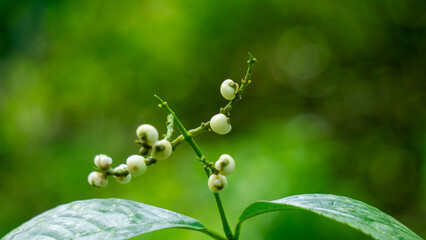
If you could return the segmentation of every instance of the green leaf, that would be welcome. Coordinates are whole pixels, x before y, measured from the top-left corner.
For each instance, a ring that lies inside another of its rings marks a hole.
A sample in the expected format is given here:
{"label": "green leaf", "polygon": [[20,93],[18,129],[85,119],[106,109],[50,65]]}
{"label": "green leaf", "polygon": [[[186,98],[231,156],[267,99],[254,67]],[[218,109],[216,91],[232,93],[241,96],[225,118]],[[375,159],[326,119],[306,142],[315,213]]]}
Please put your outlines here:
{"label": "green leaf", "polygon": [[423,239],[412,231],[395,219],[376,208],[359,201],[346,197],[327,194],[305,194],[301,195],[297,195],[284,198],[273,201],[259,201],[252,204],[245,209],[239,218],[236,229],[236,233],[238,236],[241,229],[241,224],[246,220],[257,215],[268,212],[282,210],[306,210],[348,225],[376,239],[384,239],[382,240],[396,239],[400,240],[405,239]]}
{"label": "green leaf", "polygon": [[202,224],[196,220],[178,213],[133,201],[120,199],[92,199],[73,202],[56,207],[41,214],[28,221],[5,236],[3,240],[14,239],[127,239],[145,233],[166,228],[184,228],[199,231],[209,235],[217,239],[223,239],[215,233],[210,231]]}

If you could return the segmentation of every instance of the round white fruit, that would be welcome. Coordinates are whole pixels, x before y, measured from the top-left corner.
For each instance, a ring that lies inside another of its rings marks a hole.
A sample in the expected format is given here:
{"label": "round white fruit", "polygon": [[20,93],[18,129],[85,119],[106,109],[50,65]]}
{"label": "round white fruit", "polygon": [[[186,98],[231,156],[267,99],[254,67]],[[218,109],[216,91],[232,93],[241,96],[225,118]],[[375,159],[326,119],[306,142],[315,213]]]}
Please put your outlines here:
{"label": "round white fruit", "polygon": [[170,142],[164,139],[163,140],[157,141],[152,147],[152,156],[157,160],[164,160],[168,158],[169,158],[172,153],[172,146]]}
{"label": "round white fruit", "polygon": [[229,155],[227,154],[223,154],[223,156],[222,154],[217,162],[216,160],[215,167],[222,175],[229,175],[234,171],[235,167],[235,162],[233,158]]}
{"label": "round white fruit", "polygon": [[220,113],[213,116],[210,121],[210,126],[213,131],[217,133],[222,135],[226,134],[230,132],[232,128],[229,118],[227,118],[224,114]]}
{"label": "round white fruit", "polygon": [[151,146],[158,140],[158,132],[154,126],[148,124],[144,124],[142,125],[141,125],[137,128],[136,133],[141,142]]}
{"label": "round white fruit", "polygon": [[143,174],[147,169],[147,168],[144,157],[139,155],[131,155],[133,156],[129,156],[126,161],[127,165],[129,171],[132,176],[139,176]]}
{"label": "round white fruit", "polygon": [[[130,182],[131,178],[132,175],[129,172],[127,175],[123,176],[114,176],[115,179],[120,183],[125,184]],[[125,164],[120,164],[118,167],[114,168],[114,172],[118,172],[127,171],[128,169],[127,165]]]}
{"label": "round white fruit", "polygon": [[90,173],[88,177],[88,181],[90,185],[95,186],[101,188],[105,188],[108,184],[108,180],[105,175],[104,173],[94,171]]}
{"label": "round white fruit", "polygon": [[102,169],[106,169],[111,166],[111,165],[113,161],[110,157],[104,154],[98,154],[100,155],[96,155],[94,159],[94,164],[98,167]]}
{"label": "round white fruit", "polygon": [[208,180],[208,186],[211,191],[215,193],[216,193],[222,190],[227,186],[227,182],[226,177],[220,174],[216,175],[217,174],[211,174]]}
{"label": "round white fruit", "polygon": [[234,81],[230,79],[226,79],[221,85],[220,90],[222,96],[227,100],[233,100],[238,90],[238,84],[234,82]]}

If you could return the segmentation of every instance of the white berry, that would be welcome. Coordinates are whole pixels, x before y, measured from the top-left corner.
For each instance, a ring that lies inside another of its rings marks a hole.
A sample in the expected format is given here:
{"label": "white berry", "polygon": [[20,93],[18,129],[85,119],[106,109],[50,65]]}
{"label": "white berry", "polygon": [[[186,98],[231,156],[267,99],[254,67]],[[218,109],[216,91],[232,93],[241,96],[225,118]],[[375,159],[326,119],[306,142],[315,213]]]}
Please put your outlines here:
{"label": "white berry", "polygon": [[108,185],[108,180],[105,175],[104,173],[94,171],[89,174],[88,179],[89,184],[95,186],[95,187],[104,188]]}
{"label": "white berry", "polygon": [[100,155],[96,155],[94,159],[94,164],[98,167],[102,169],[107,169],[112,164],[113,160],[109,156],[102,154],[98,154]]}
{"label": "white berry", "polygon": [[221,85],[220,90],[222,96],[227,100],[233,100],[235,97],[236,92],[237,94],[238,88],[238,84],[234,82],[234,81],[230,79],[226,79]]}
{"label": "white berry", "polygon": [[222,175],[229,175],[234,171],[235,167],[235,162],[233,158],[229,155],[227,154],[223,154],[223,156],[222,154],[217,162],[216,160],[215,167]]}
{"label": "white berry", "polygon": [[[115,179],[120,183],[125,184],[130,182],[131,178],[132,175],[129,173],[125,176],[114,176]],[[118,167],[114,168],[115,173],[116,172],[120,171],[120,172],[129,170],[126,164],[120,164]]]}
{"label": "white berry", "polygon": [[143,174],[147,169],[147,168],[144,157],[139,155],[133,155],[129,157],[128,157],[126,161],[127,165],[129,171],[132,176],[139,176]]}
{"label": "white berry", "polygon": [[137,136],[138,136],[142,143],[146,143],[147,145],[152,146],[158,139],[158,132],[154,126],[147,124],[143,124],[138,127],[136,131]]}
{"label": "white berry", "polygon": [[208,186],[211,191],[215,193],[216,193],[222,190],[227,186],[227,182],[226,177],[220,174],[216,175],[217,174],[213,174],[209,177],[208,182]]}
{"label": "white berry", "polygon": [[213,116],[210,121],[210,126],[213,131],[219,134],[223,135],[229,133],[231,130],[232,126],[231,126],[229,118],[227,118],[224,114],[220,113]]}
{"label": "white berry", "polygon": [[164,139],[163,140],[157,141],[152,147],[152,156],[157,160],[164,160],[168,158],[169,158],[172,153],[172,146],[170,142]]}

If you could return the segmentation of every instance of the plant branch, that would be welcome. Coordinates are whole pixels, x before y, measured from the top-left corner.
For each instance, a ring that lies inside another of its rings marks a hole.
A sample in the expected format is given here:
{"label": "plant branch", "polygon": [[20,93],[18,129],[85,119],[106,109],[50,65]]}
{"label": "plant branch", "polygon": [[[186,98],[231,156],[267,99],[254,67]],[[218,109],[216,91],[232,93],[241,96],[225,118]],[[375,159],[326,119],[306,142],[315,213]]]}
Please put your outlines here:
{"label": "plant branch", "polygon": [[[247,71],[245,76],[242,80],[241,82],[241,86],[236,94],[236,97],[228,103],[225,107],[221,108],[221,113],[226,114],[224,115],[229,116],[232,109],[236,103],[237,102],[242,99],[242,96],[246,88],[251,82],[251,78],[252,74],[253,66],[257,61],[257,59],[253,57],[251,53],[247,53],[249,54],[248,65]],[[208,122],[202,122],[199,127],[192,129],[188,131],[188,135],[194,137],[202,133],[210,130],[210,121],[206,121]],[[175,149],[184,141],[185,137],[186,136],[180,135],[172,141],[172,145],[173,149]]]}
{"label": "plant branch", "polygon": [[[177,117],[176,115],[170,108],[166,102],[156,95],[155,96],[158,100],[160,102],[159,107],[162,108],[168,113],[174,117],[174,119],[176,126],[181,133],[183,137],[193,149],[198,157],[203,160],[207,161],[205,156],[202,154],[201,150],[195,141],[192,135],[191,136]],[[219,193],[214,193],[215,198],[221,218],[224,232],[228,239],[233,239],[233,235],[228,223],[222,203],[220,197]],[[207,176],[208,178],[210,174],[210,173],[208,168],[203,163],[203,169],[204,169]]]}
{"label": "plant branch", "polygon": [[[178,137],[171,141],[173,151],[181,144],[186,140],[194,149],[196,152],[198,157],[202,159],[197,151],[194,147],[198,147],[193,139],[193,137],[210,130],[210,121],[202,122],[199,127],[187,131],[171,109],[168,108],[170,111],[167,117],[167,131],[165,139],[170,141],[174,132],[175,120],[179,121],[176,126],[181,133]],[[253,54],[249,53],[248,68],[246,74],[244,78],[241,82],[241,86],[236,94],[236,97],[232,100],[224,107],[220,111],[229,117],[230,113],[236,102],[242,99],[242,96],[246,88],[251,82],[251,78],[253,66],[257,61],[252,55]],[[97,171],[104,172],[108,175],[121,176],[125,176],[129,173],[128,170],[122,170],[119,172],[117,172],[112,169],[105,170],[97,169]],[[147,166],[154,164],[158,161],[151,156],[144,159]],[[160,105],[167,104],[163,101],[157,96],[154,96],[160,101]],[[207,176],[209,174],[208,170],[205,168]],[[141,143],[137,140],[135,140],[137,144]],[[206,163],[205,166],[209,166]]]}
{"label": "plant branch", "polygon": [[227,238],[230,240],[234,239],[234,237],[232,231],[229,226],[224,209],[222,203],[219,193],[214,193],[215,198],[216,202],[222,221],[223,229]]}
{"label": "plant branch", "polygon": [[242,222],[241,223],[238,219],[234,232],[235,230],[234,240],[238,240],[240,235],[241,230]]}
{"label": "plant branch", "polygon": [[247,62],[248,64],[248,68],[246,74],[244,78],[241,82],[241,86],[236,94],[234,99],[229,102],[225,107],[221,109],[221,112],[227,116],[229,116],[232,109],[236,103],[238,101],[242,99],[242,96],[246,88],[251,82],[251,78],[253,66],[257,61],[257,59],[253,57],[251,53],[249,51],[249,58]]}

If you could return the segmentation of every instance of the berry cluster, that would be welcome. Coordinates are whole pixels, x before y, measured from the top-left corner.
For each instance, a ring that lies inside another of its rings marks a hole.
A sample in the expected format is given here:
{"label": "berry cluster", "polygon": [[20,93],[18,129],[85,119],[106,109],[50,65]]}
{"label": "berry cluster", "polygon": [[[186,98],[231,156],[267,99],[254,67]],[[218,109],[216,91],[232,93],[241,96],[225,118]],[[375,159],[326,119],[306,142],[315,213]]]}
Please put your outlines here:
{"label": "berry cluster", "polygon": [[[221,113],[220,113],[213,116],[210,121],[210,126],[213,131],[217,133],[222,135],[226,134],[230,132],[232,128],[230,121],[230,120],[225,114]],[[231,101],[235,98],[237,93],[239,89],[237,83],[230,79],[226,79],[221,85],[220,90],[221,94],[226,100],[230,100]]]}
{"label": "berry cluster", "polygon": [[95,155],[94,162],[99,171],[94,171],[89,174],[88,179],[89,184],[98,187],[106,187],[108,183],[107,175],[113,175],[118,182],[124,184],[130,182],[131,178],[142,175],[147,169],[146,159],[145,156],[151,151],[150,159],[161,160],[165,160],[170,157],[172,150],[171,144],[167,139],[158,140],[158,131],[152,125],[144,124],[137,128],[136,133],[139,139],[137,140],[138,144],[142,145],[140,152],[141,155],[132,155],[128,157],[125,164],[121,164],[117,167],[113,168],[111,167],[113,160],[108,156],[103,154]]}
{"label": "berry cluster", "polygon": [[[250,57],[248,62],[249,66],[246,76],[241,82],[241,87],[231,79],[227,79],[220,85],[220,94],[230,102],[208,121],[197,128],[187,131],[174,113],[168,106],[168,104],[157,96],[155,96],[160,102],[159,107],[165,109],[169,114],[167,118],[167,134],[165,134],[163,139],[159,140],[159,135],[157,129],[151,125],[147,124],[140,125],[135,132],[138,138],[136,142],[140,147],[139,154],[129,156],[126,161],[126,164],[121,164],[114,168],[111,167],[113,160],[108,155],[100,154],[95,156],[94,161],[96,171],[91,172],[88,177],[89,184],[101,188],[108,186],[108,176],[112,176],[120,183],[125,184],[131,181],[132,177],[139,176],[146,172],[148,166],[157,162],[168,159],[177,146],[185,141],[190,144],[197,154],[208,176],[208,186],[211,191],[216,193],[224,189],[227,185],[227,180],[225,176],[229,175],[235,170],[235,161],[230,155],[224,154],[215,162],[208,162],[192,138],[206,131],[212,131],[218,134],[223,135],[229,133],[232,128],[230,121],[230,112],[236,102],[241,99],[244,89],[250,84],[250,80],[252,67],[256,60],[250,53]],[[180,131],[181,135],[172,140],[175,126]]]}
{"label": "berry cluster", "polygon": [[227,154],[222,154],[219,159],[214,165],[215,171],[216,173],[211,174],[208,180],[208,186],[211,191],[215,193],[220,191],[224,189],[227,185],[227,180],[225,176],[225,175],[229,175],[234,171],[235,167],[235,162],[233,158],[229,155]]}
{"label": "berry cluster", "polygon": [[[113,161],[112,158],[104,154],[100,154],[95,156],[94,160],[97,170],[90,173],[88,177],[89,184],[101,188],[108,186],[108,176],[111,175],[120,183],[125,184],[130,182],[131,178],[142,175],[147,169],[148,164],[154,163],[158,160],[164,160],[170,157],[174,148],[169,140],[173,131],[173,119],[168,119],[169,131],[163,140],[158,140],[159,135],[157,129],[151,125],[147,124],[140,125],[135,132],[138,137],[137,144],[141,145],[140,151],[140,155],[132,155],[128,157],[125,164],[121,164],[113,169],[111,166]],[[210,174],[208,181],[208,186],[211,191],[215,193],[220,191],[226,187],[227,181],[225,176],[231,174],[235,167],[235,163],[232,157],[224,153],[215,163],[209,162],[204,163],[205,168],[209,170]],[[232,128],[229,117],[222,113],[214,115],[208,123],[202,126],[207,127],[214,132],[223,135],[229,133]],[[221,95],[227,100],[231,101],[235,99],[239,89],[239,85],[230,79],[226,79],[220,86]],[[145,158],[149,153],[151,153],[150,157]]]}

